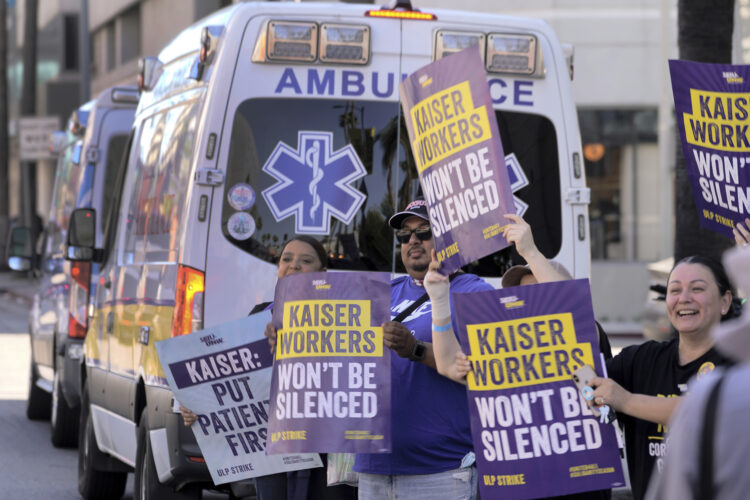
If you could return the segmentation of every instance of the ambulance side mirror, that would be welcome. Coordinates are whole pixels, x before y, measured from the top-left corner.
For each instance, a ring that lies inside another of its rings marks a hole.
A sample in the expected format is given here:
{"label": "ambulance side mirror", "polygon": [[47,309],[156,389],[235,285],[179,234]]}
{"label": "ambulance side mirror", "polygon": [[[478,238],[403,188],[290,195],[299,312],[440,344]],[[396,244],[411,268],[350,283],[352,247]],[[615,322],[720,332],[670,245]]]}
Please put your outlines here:
{"label": "ambulance side mirror", "polygon": [[95,248],[96,214],[95,209],[85,208],[73,210],[70,218],[67,235],[65,254],[67,260],[74,261],[94,261],[98,253]]}
{"label": "ambulance side mirror", "polygon": [[8,242],[6,254],[8,257],[8,266],[15,271],[28,271],[32,269],[33,257],[33,247],[31,239],[31,230],[26,227],[16,227],[11,230]]}

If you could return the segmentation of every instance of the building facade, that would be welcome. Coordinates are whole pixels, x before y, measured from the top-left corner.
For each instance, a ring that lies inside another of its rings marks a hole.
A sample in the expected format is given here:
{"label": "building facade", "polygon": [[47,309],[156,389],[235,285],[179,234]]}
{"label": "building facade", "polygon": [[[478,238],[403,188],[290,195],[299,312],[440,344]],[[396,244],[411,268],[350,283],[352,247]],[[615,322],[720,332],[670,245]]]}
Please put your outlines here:
{"label": "building facade", "polygon": [[[678,0],[463,0],[461,9],[528,16],[544,19],[553,27],[561,41],[575,46],[574,98],[578,109],[588,185],[591,189],[590,218],[593,296],[598,317],[608,331],[635,334],[639,332],[649,281],[646,265],[672,256],[674,233],[674,195],[673,190],[675,137],[672,96],[667,61],[677,57],[676,30]],[[80,63],[78,39],[74,36],[83,2],[87,2],[92,96],[111,85],[135,83],[138,58],[156,54],[184,28],[213,11],[230,4],[233,0],[40,0],[40,37],[39,80],[44,89],[39,95],[39,114],[59,113],[63,120],[75,106]],[[743,37],[750,27],[750,0],[736,0],[734,62],[748,61],[750,38]],[[39,214],[46,214],[44,203],[49,204],[53,165],[39,168]],[[412,0],[415,8],[456,8],[455,0]],[[11,59],[11,78],[20,89],[20,55]],[[18,1],[16,20],[22,19],[22,2]],[[23,42],[22,30],[16,29],[16,41]]]}

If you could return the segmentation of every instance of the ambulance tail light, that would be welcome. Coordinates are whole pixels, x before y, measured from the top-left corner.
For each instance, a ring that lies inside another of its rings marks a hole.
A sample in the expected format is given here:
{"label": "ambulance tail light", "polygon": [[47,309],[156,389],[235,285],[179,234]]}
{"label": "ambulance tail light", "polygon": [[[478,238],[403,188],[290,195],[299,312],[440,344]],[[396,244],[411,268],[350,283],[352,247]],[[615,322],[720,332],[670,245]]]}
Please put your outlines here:
{"label": "ambulance tail light", "polygon": [[571,44],[563,43],[561,45],[568,69],[571,82],[574,78],[574,46]]}
{"label": "ambulance tail light", "polygon": [[71,284],[69,292],[69,307],[68,336],[72,338],[84,338],[85,336],[88,324],[88,307],[90,291],[91,269],[92,263],[88,261],[71,261]]}
{"label": "ambulance tail light", "polygon": [[370,43],[370,27],[365,25],[353,25],[331,24],[325,23],[321,25],[320,48],[319,58],[321,62],[357,64],[365,64],[369,61]]}
{"label": "ambulance tail light", "polygon": [[490,33],[487,41],[486,70],[491,73],[498,73],[528,75],[533,75],[537,72],[536,68],[537,40],[535,36],[529,35],[522,35]]}
{"label": "ambulance tail light", "polygon": [[77,110],[72,113],[70,123],[70,132],[74,135],[78,137],[82,137],[85,135],[85,131],[86,121],[87,117],[84,118],[78,110]]}
{"label": "ambulance tail light", "polygon": [[67,144],[67,134],[63,131],[55,131],[50,135],[49,148],[49,153],[56,156],[60,154]]}
{"label": "ambulance tail light", "polygon": [[265,59],[272,61],[290,61],[313,62],[317,58],[318,44],[318,27],[316,23],[310,22],[282,21],[269,21],[266,28],[266,48]]}
{"label": "ambulance tail light", "polygon": [[202,64],[208,65],[212,64],[214,56],[216,52],[222,30],[222,26],[205,26],[201,32],[199,59]]}
{"label": "ambulance tail light", "polygon": [[198,55],[189,72],[189,78],[200,80],[203,78],[206,68],[212,64],[223,29],[221,26],[206,26],[201,30],[200,47]]}
{"label": "ambulance tail light", "polygon": [[485,50],[485,41],[486,37],[484,33],[478,33],[438,30],[436,34],[434,51],[433,52],[433,61],[437,60],[475,45],[479,45],[481,56],[484,62]]}
{"label": "ambulance tail light", "polygon": [[172,322],[172,337],[180,336],[202,328],[203,312],[203,294],[205,286],[205,277],[203,272],[187,266],[178,265],[175,305]]}
{"label": "ambulance tail light", "polygon": [[152,91],[155,87],[163,71],[163,64],[157,57],[143,57],[138,62],[138,70],[137,85],[139,92],[146,91]]}

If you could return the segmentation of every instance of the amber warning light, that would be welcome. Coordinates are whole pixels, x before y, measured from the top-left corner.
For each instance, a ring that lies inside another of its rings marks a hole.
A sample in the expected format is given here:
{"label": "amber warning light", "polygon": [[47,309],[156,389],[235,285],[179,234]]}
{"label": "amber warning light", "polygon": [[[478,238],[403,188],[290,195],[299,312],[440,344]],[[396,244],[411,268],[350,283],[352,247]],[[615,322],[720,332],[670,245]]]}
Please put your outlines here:
{"label": "amber warning light", "polygon": [[437,16],[429,13],[425,13],[415,10],[397,10],[382,9],[378,10],[368,10],[365,14],[366,16],[371,17],[390,18],[397,19],[420,20],[437,20]]}

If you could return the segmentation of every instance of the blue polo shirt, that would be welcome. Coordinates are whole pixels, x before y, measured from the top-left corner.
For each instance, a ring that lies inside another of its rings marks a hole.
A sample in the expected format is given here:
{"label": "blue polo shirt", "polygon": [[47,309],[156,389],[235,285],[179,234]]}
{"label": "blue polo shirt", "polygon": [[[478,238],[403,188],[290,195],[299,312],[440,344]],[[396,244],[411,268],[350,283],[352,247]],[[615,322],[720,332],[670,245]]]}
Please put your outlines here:
{"label": "blue polo shirt", "polygon": [[[473,449],[470,427],[467,395],[465,386],[454,382],[421,363],[411,361],[391,352],[392,435],[392,452],[383,454],[357,454],[354,470],[359,472],[389,475],[412,474],[431,474],[459,468],[463,457]],[[425,289],[415,284],[409,276],[403,276],[392,281],[391,298],[391,319],[395,317],[425,293]],[[432,343],[432,329],[431,304],[428,300],[414,311],[402,322],[418,340]],[[471,292],[493,290],[492,286],[473,274],[462,274],[453,279],[450,286],[450,292]]]}

